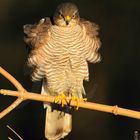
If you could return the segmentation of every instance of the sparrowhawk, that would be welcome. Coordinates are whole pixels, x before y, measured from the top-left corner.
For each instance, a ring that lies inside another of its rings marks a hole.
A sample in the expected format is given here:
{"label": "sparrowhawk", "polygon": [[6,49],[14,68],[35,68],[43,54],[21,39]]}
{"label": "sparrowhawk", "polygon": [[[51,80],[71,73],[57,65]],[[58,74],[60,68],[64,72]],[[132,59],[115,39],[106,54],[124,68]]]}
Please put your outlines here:
{"label": "sparrowhawk", "polygon": [[[31,51],[30,51],[27,64],[32,70],[31,79],[35,81],[43,80],[42,90],[41,94],[45,93],[48,95],[57,96],[62,93],[63,93],[68,97],[76,96],[78,98],[82,98],[85,91],[83,85],[83,80],[89,80],[88,63],[89,62],[93,63],[100,62],[101,57],[97,50],[100,48],[100,41],[98,37],[98,26],[94,23],[80,18],[78,9],[76,5],[72,3],[61,3],[57,8],[54,14],[52,19],[47,17],[43,18],[37,23],[32,25],[30,24],[24,25],[25,41],[28,45]],[[70,113],[63,111],[63,109],[52,108],[52,104],[48,103],[45,103],[46,111],[45,136],[48,140],[59,140],[65,136],[71,131],[72,127],[72,117]]]}

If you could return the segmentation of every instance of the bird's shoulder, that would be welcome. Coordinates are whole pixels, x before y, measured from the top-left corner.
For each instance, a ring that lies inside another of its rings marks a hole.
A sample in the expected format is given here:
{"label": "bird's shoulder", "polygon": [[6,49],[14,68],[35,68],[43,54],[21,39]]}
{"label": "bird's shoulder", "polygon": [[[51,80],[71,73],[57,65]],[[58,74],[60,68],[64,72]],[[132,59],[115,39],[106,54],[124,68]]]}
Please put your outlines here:
{"label": "bird's shoulder", "polygon": [[24,34],[25,34],[24,39],[25,43],[31,47],[36,47],[38,43],[44,39],[44,38],[46,39],[49,34],[49,28],[51,27],[52,23],[49,17],[44,17],[46,18],[42,18],[38,23],[32,24],[27,24],[23,26]]}
{"label": "bird's shoulder", "polygon": [[98,34],[99,30],[99,27],[96,23],[86,20],[82,18],[80,20],[80,24],[83,28],[84,26],[85,32],[86,30],[86,35],[87,35],[92,38],[97,37],[99,33]]}

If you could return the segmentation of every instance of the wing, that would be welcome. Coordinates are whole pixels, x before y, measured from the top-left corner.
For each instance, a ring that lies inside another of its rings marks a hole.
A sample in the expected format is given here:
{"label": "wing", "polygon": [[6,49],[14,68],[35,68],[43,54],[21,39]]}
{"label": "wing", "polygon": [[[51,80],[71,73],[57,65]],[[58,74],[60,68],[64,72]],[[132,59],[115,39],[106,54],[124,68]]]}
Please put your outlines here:
{"label": "wing", "polygon": [[41,46],[44,41],[44,37],[46,39],[49,33],[48,31],[52,24],[50,18],[47,17],[42,19],[38,22],[40,23],[32,24],[34,25],[30,24],[24,25],[23,27],[25,35],[24,40],[27,44],[30,49],[35,49],[33,48]]}
{"label": "wing", "polygon": [[48,42],[49,38],[49,30],[52,25],[51,19],[47,17],[42,19],[37,23],[32,25],[30,24],[24,25],[24,34],[25,32],[24,40],[27,45],[27,49],[29,50],[29,55],[27,65],[29,68],[30,73],[32,73],[31,75],[32,79],[34,77],[33,81],[37,81],[42,79],[43,77],[43,72],[40,68],[39,63],[43,61],[43,54],[40,53],[43,53],[39,51],[41,47],[42,47]]}
{"label": "wing", "polygon": [[89,37],[90,41],[91,42],[86,51],[86,55],[87,61],[91,62],[92,63],[100,62],[101,58],[100,54],[98,52],[99,47],[100,49],[101,44],[100,40],[98,36],[98,34],[99,26],[96,24],[92,22],[82,19],[80,21],[81,26],[83,27],[85,31],[87,36]]}

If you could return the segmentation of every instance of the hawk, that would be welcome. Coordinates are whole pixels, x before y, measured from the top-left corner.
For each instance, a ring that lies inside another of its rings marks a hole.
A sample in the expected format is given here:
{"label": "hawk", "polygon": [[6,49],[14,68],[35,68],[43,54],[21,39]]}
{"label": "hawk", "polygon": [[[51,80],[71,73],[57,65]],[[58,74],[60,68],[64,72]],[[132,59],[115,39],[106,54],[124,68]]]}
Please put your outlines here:
{"label": "hawk", "polygon": [[[29,47],[30,51],[28,59],[27,64],[31,69],[31,77],[32,81],[38,81],[43,80],[41,94],[45,93],[52,96],[57,96],[63,93],[68,97],[74,96],[78,98],[82,98],[85,93],[83,85],[84,80],[89,81],[88,62],[95,63],[100,62],[101,58],[98,50],[100,47],[100,41],[98,35],[98,26],[94,23],[80,18],[78,9],[76,5],[68,2],[69,3],[63,3],[59,5],[54,13],[53,18],[46,17],[41,19],[38,23],[32,25],[30,24],[24,25],[25,41]],[[53,104],[49,103],[45,103],[46,111],[45,133],[45,137],[50,140],[59,140],[65,136],[71,131],[72,127],[72,117],[70,113],[62,108],[53,108]]]}

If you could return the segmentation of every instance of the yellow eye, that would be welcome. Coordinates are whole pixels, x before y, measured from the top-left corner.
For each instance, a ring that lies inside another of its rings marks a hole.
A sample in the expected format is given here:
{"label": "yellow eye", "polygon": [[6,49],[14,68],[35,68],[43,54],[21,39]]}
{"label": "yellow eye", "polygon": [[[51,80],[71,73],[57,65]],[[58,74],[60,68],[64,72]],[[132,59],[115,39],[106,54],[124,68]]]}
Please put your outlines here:
{"label": "yellow eye", "polygon": [[75,18],[75,14],[71,17],[74,18]]}
{"label": "yellow eye", "polygon": [[63,14],[61,13],[63,12],[58,12],[60,18],[64,18]]}

